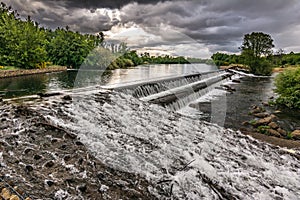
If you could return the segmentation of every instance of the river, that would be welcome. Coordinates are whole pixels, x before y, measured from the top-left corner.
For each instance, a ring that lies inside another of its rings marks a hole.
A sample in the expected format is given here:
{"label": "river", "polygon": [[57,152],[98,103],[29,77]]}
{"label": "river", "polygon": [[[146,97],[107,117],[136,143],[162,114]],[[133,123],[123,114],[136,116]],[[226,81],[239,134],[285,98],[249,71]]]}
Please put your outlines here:
{"label": "river", "polygon": [[85,87],[95,85],[103,85],[118,84],[140,80],[148,80],[154,78],[177,75],[211,71],[218,69],[214,66],[205,64],[174,64],[172,65],[166,64],[160,65],[143,65],[128,69],[118,69],[111,71],[83,70],[85,69],[74,70],[70,70],[62,72],[44,74],[40,74],[16,77],[0,79],[0,96],[6,98],[19,97],[21,96],[54,91],[58,91],[67,89],[71,89],[75,87]]}
{"label": "river", "polygon": [[[167,109],[161,106],[145,102],[126,94],[95,87],[89,90],[76,90],[67,93],[72,97],[54,96],[40,100],[36,103],[27,105],[33,116],[23,117],[24,107],[19,108],[8,104],[6,109],[0,110],[2,119],[6,124],[3,130],[7,134],[11,133],[13,137],[2,137],[2,144],[9,144],[10,148],[5,155],[13,157],[17,156],[20,162],[32,165],[38,179],[30,183],[30,173],[23,173],[21,178],[30,186],[36,182],[43,184],[45,180],[53,180],[58,183],[63,181],[62,177],[54,172],[50,174],[43,171],[45,165],[41,162],[32,161],[18,149],[29,146],[39,148],[39,152],[45,152],[53,157],[54,166],[59,165],[61,169],[68,168],[73,177],[86,177],[91,176],[76,164],[67,164],[59,159],[69,147],[65,145],[63,151],[50,142],[54,138],[50,135],[41,136],[44,145],[40,145],[31,134],[39,135],[40,131],[32,130],[36,125],[32,121],[32,117],[37,116],[38,124],[46,125],[51,128],[56,127],[56,134],[69,132],[76,135],[85,146],[94,155],[102,162],[111,168],[139,175],[149,181],[153,185],[148,187],[149,192],[160,199],[296,199],[300,196],[300,166],[299,159],[290,151],[261,142],[235,131],[195,118],[192,111],[181,109],[182,114]],[[178,75],[193,73],[200,69],[204,72],[215,70],[214,66],[208,66],[195,68],[191,65],[156,65],[154,66],[140,66],[133,69],[117,70],[109,74],[105,74],[86,71],[70,71],[61,73],[38,75],[40,81],[35,82],[30,79],[37,76],[14,78],[7,84],[12,91],[11,96],[30,94],[23,90],[41,84],[31,93],[68,89],[98,84],[107,85],[113,85]],[[236,96],[218,89],[210,88],[206,89],[216,92],[200,98],[217,99],[214,109],[209,108],[220,114],[224,109],[232,117],[231,122],[236,121],[237,116],[241,109],[245,111],[249,104],[259,103],[268,99],[273,87],[271,79],[256,79],[246,78],[238,85],[234,86],[237,90]],[[75,199],[84,193],[74,189],[74,193],[68,193],[72,188],[58,188],[52,187],[53,192],[66,198]],[[115,186],[99,184],[99,187],[109,189]],[[7,161],[0,156],[1,166],[5,166]],[[14,167],[4,169],[9,174],[14,172]],[[238,87],[244,88],[251,87],[250,93]],[[21,137],[26,138],[26,142],[19,141]],[[218,105],[226,105],[220,111]],[[14,93],[17,89],[24,93]],[[237,98],[242,98],[247,101],[241,101]],[[208,76],[203,80],[211,80]],[[28,79],[23,82],[17,80]],[[239,95],[238,91],[245,92]],[[197,104],[198,100],[191,103]],[[225,120],[225,124],[231,124]]]}

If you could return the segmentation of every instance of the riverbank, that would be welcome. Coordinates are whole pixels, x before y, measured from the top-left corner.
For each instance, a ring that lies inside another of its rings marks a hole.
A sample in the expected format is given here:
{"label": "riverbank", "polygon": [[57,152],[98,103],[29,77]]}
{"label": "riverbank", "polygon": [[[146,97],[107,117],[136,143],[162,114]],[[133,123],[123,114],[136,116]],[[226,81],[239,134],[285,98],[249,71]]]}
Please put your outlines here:
{"label": "riverbank", "polygon": [[19,76],[29,75],[45,73],[57,72],[66,71],[67,69],[67,67],[63,66],[49,66],[49,67],[41,69],[25,69],[7,70],[0,70],[0,78],[16,77]]}

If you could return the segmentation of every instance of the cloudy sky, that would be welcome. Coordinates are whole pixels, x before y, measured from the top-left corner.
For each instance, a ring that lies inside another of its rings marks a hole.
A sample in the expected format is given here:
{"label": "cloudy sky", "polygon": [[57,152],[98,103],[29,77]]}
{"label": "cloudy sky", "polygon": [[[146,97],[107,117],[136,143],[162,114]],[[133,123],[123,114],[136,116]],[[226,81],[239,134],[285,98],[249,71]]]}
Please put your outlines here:
{"label": "cloudy sky", "polygon": [[157,0],[86,0],[0,0],[18,10],[21,16],[25,16],[29,15],[41,24],[50,28],[63,27],[68,26],[73,30],[85,33],[96,33],[101,31],[105,31],[107,41],[122,41],[127,43],[133,49],[139,49],[142,51],[162,52],[168,54],[189,56],[207,58],[217,51],[222,52],[235,53],[240,52],[238,48],[242,42],[244,34],[256,31],[261,31],[270,34],[274,40],[276,49],[282,48],[287,52],[293,51],[300,52],[300,0],[294,0],[184,0],[161,1]]}

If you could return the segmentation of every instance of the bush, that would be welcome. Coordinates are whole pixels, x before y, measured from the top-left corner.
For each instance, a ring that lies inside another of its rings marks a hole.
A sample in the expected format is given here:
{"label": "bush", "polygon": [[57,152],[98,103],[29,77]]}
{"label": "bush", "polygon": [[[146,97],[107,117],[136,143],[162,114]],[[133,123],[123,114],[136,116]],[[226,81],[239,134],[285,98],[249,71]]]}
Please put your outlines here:
{"label": "bush", "polygon": [[267,76],[271,75],[272,71],[272,67],[273,68],[271,64],[267,59],[263,58],[254,58],[249,61],[245,63],[248,64],[250,69],[250,72],[257,75],[263,75]]}
{"label": "bush", "polygon": [[279,104],[284,105],[290,108],[293,108],[300,109],[300,68],[295,68],[297,69],[290,69],[285,71],[277,76],[275,80],[276,90],[276,91],[280,96],[276,99],[276,103]]}

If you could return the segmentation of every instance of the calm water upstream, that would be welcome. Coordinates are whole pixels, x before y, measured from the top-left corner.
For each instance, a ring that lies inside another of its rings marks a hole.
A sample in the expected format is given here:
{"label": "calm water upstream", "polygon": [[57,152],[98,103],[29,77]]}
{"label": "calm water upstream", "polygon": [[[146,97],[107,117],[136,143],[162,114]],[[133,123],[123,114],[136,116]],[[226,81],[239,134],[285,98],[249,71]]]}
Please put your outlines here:
{"label": "calm water upstream", "polygon": [[200,72],[204,72],[216,70],[215,66],[203,64],[174,64],[172,65],[142,65],[134,68],[126,69],[119,69],[105,72],[101,71],[81,70],[73,70],[57,73],[41,74],[18,77],[0,79],[0,95],[6,98],[8,98],[35,94],[41,92],[58,91],[66,89],[70,89],[76,87],[83,87],[100,84],[100,85],[119,84],[126,82],[133,82],[139,80],[146,80],[159,77],[170,76]]}

